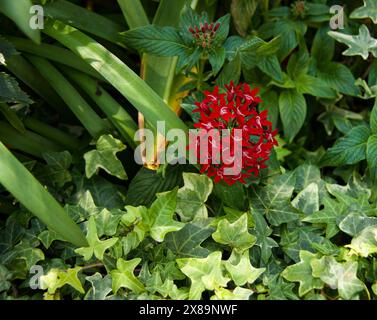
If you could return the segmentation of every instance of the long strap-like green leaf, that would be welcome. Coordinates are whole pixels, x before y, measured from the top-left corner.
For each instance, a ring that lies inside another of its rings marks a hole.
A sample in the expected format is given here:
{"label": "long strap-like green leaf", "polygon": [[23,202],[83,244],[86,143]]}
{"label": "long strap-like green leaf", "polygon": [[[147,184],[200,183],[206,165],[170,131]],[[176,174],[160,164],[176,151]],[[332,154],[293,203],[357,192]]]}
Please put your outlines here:
{"label": "long strap-like green leaf", "polygon": [[142,112],[148,121],[155,126],[158,121],[166,121],[166,130],[175,129],[179,128],[187,132],[187,128],[185,124],[153,90],[135,73],[117,57],[100,44],[78,30],[59,21],[46,20],[44,32],[57,40],[83,59],[95,69],[111,84],[123,95],[131,102],[138,111]]}
{"label": "long strap-like green leaf", "polygon": [[48,192],[34,177],[8,150],[0,141],[0,183],[31,212],[50,228],[56,232],[68,241],[80,247],[87,246],[86,238],[80,229],[59,204]]}

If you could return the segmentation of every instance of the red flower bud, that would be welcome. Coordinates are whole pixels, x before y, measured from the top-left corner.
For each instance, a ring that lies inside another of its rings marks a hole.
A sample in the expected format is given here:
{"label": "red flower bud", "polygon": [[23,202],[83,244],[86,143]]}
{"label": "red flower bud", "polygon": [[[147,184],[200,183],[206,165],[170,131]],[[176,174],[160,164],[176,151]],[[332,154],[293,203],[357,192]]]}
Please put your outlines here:
{"label": "red flower bud", "polygon": [[217,23],[214,28],[215,33],[219,28],[220,26],[220,23]]}

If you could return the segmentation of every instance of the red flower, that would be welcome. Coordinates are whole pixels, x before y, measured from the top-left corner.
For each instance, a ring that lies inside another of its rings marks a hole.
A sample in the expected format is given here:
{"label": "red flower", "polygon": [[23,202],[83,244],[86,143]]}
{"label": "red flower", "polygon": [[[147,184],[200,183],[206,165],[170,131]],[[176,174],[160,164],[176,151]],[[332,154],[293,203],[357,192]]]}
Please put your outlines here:
{"label": "red flower", "polygon": [[[267,110],[258,113],[257,106],[262,100],[257,96],[259,88],[251,89],[249,85],[245,83],[236,86],[231,81],[225,88],[224,92],[220,92],[219,86],[215,86],[213,91],[204,91],[205,98],[200,102],[195,103],[197,108],[192,111],[200,113],[200,120],[193,126],[198,129],[198,134],[191,139],[188,147],[191,152],[195,152],[195,156],[201,168],[200,172],[214,178],[215,183],[223,181],[230,185],[238,181],[246,183],[245,179],[252,175],[258,176],[261,169],[267,168],[265,163],[269,158],[271,149],[278,143],[275,138],[277,130],[272,131],[272,124],[267,118]],[[203,141],[208,141],[205,146],[209,148],[203,148]],[[205,149],[204,155],[201,149]]]}

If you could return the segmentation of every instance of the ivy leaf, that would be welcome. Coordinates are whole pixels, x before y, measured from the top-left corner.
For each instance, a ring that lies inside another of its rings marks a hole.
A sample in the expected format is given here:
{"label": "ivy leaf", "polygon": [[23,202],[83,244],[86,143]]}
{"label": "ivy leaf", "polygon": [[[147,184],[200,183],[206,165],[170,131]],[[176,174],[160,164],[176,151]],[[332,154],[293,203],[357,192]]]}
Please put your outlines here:
{"label": "ivy leaf", "polygon": [[346,209],[345,205],[333,199],[326,195],[323,200],[324,209],[316,212],[304,218],[303,221],[312,223],[317,224],[326,224],[326,237],[331,238],[338,233],[339,230],[337,226],[337,219],[343,215],[344,215]]}
{"label": "ivy leaf", "polygon": [[333,31],[329,31],[328,34],[336,40],[347,45],[349,48],[343,52],[343,55],[350,56],[360,55],[365,61],[368,57],[370,52],[372,53],[374,57],[377,57],[377,39],[371,37],[369,30],[366,25],[362,24],[359,29],[359,34],[355,36],[345,34],[338,32]]}
{"label": "ivy leaf", "polygon": [[299,210],[307,215],[313,214],[315,212],[319,210],[319,194],[318,185],[315,183],[311,183],[304,189],[298,193],[296,197],[292,200],[292,205]]}
{"label": "ivy leaf", "polygon": [[157,199],[152,205],[148,212],[154,219],[150,229],[150,234],[153,239],[160,242],[164,240],[165,235],[170,232],[177,231],[183,228],[184,224],[173,219],[173,216],[175,212],[177,200],[177,187],[171,191],[157,194]]}
{"label": "ivy leaf", "polygon": [[145,291],[144,285],[138,280],[134,274],[134,270],[139,263],[141,262],[141,258],[137,258],[130,260],[126,261],[120,257],[117,261],[117,268],[118,269],[111,271],[111,276],[113,281],[112,283],[113,293],[117,293],[120,288],[126,288],[131,290],[135,293],[140,293]]}
{"label": "ivy leaf", "polygon": [[223,219],[218,223],[216,232],[212,234],[212,238],[219,243],[228,245],[232,248],[236,249],[237,251],[242,252],[247,249],[251,247],[255,244],[256,240],[255,236],[251,235],[248,231],[248,218],[245,212],[239,219],[232,223],[230,223],[227,219]]}
{"label": "ivy leaf", "polygon": [[120,160],[116,158],[116,153],[126,149],[126,147],[120,140],[113,138],[113,136],[109,134],[105,135],[102,135],[98,140],[96,144],[96,150],[88,151],[84,156],[86,163],[85,169],[87,178],[91,178],[95,174],[98,172],[99,168],[104,169],[108,173],[120,179],[125,180],[127,179],[127,175]]}
{"label": "ivy leaf", "polygon": [[59,234],[52,230],[43,230],[38,236],[38,238],[42,243],[47,250],[50,246],[51,246],[52,242],[57,240],[64,241],[66,240],[59,235]]}
{"label": "ivy leaf", "polygon": [[340,263],[336,261],[334,257],[330,256],[325,256],[320,259],[314,259],[311,261],[311,265],[313,272],[313,276],[319,278],[324,282],[332,289],[338,289],[340,296],[344,299],[349,300],[355,297],[356,294],[364,289],[364,283],[357,278],[357,273],[358,263],[355,261],[349,261],[344,263]]}
{"label": "ivy leaf", "polygon": [[66,183],[71,181],[72,179],[69,169],[72,163],[72,158],[71,154],[67,151],[61,152],[52,152],[44,153],[43,156],[48,165],[45,168],[45,178],[47,178],[59,187],[63,187]]}
{"label": "ivy leaf", "polygon": [[115,209],[110,211],[106,209],[103,209],[99,214],[95,216],[97,231],[98,236],[100,237],[104,235],[109,236],[113,236],[116,232],[122,216],[122,211]]}
{"label": "ivy leaf", "polygon": [[357,163],[362,160],[366,158],[367,141],[370,135],[370,129],[366,126],[361,125],[356,127],[355,127],[344,137],[337,140],[333,147],[329,148],[326,153],[321,160],[320,163],[323,166],[330,166],[349,165]]}
{"label": "ivy leaf", "polygon": [[175,254],[179,257],[207,257],[210,251],[202,247],[201,243],[209,237],[213,233],[215,229],[209,226],[209,221],[205,220],[199,220],[191,223],[188,223],[181,229],[179,231],[170,233],[166,236],[165,241],[166,246]]}
{"label": "ivy leaf", "polygon": [[350,18],[353,19],[358,19],[369,18],[374,22],[372,23],[377,24],[377,3],[373,0],[364,0],[364,6],[360,7],[356,9],[350,14]]}
{"label": "ivy leaf", "polygon": [[251,208],[251,212],[256,227],[251,230],[251,233],[256,236],[256,241],[255,245],[260,247],[261,253],[261,259],[264,264],[267,264],[269,259],[272,254],[272,248],[279,246],[276,241],[269,237],[272,233],[272,229],[268,225],[265,220],[262,214],[255,210]]}
{"label": "ivy leaf", "polygon": [[189,221],[196,219],[207,218],[208,216],[207,207],[206,209],[205,203],[212,191],[213,187],[212,180],[205,175],[201,175],[193,173],[183,173],[184,186],[178,190],[177,199],[177,205],[176,212],[180,215],[182,222]]}
{"label": "ivy leaf", "polygon": [[299,282],[299,296],[302,297],[313,289],[321,289],[324,284],[322,280],[317,277],[313,277],[312,272],[311,262],[318,257],[317,255],[307,251],[302,250],[299,255],[300,257],[300,262],[289,266],[282,272],[282,276],[287,280],[293,282]]}
{"label": "ivy leaf", "polygon": [[226,261],[224,263],[226,269],[229,273],[232,279],[237,286],[242,286],[247,283],[251,284],[255,282],[266,269],[264,268],[255,268],[251,265],[248,250],[241,254],[236,251],[232,251],[230,258]]}
{"label": "ivy leaf", "polygon": [[118,238],[113,238],[102,241],[98,239],[96,223],[94,216],[91,216],[88,222],[88,228],[87,239],[89,246],[76,249],[75,252],[83,256],[86,261],[92,258],[93,254],[98,260],[103,260],[104,252],[115,244],[118,240]]}
{"label": "ivy leaf", "polygon": [[269,182],[269,183],[266,187],[251,188],[251,193],[250,202],[252,209],[253,209],[265,215],[270,223],[274,226],[298,220],[298,211],[292,206],[290,201],[295,185],[295,176],[294,172],[289,172],[285,174],[277,176]]}
{"label": "ivy leaf", "polygon": [[285,136],[291,141],[292,141],[299,131],[303,125],[306,117],[307,107],[305,99],[303,95],[295,90],[285,90],[280,94],[279,101],[279,106],[280,114],[283,124]]}
{"label": "ivy leaf", "polygon": [[91,283],[91,287],[87,292],[85,296],[85,300],[106,300],[106,299],[108,295],[112,290],[112,280],[110,275],[106,275],[104,278],[100,273],[96,272],[95,274],[91,276],[87,276],[85,279]]}
{"label": "ivy leaf", "polygon": [[48,274],[40,277],[40,284],[41,288],[45,290],[47,289],[49,294],[55,294],[56,290],[66,285],[69,285],[84,295],[85,292],[80,281],[78,277],[78,272],[80,272],[82,268],[80,267],[71,268],[66,270],[62,270],[54,268],[49,270]]}
{"label": "ivy leaf", "polygon": [[223,288],[219,287],[221,288],[215,289],[215,295],[210,298],[212,300],[249,300],[250,295],[252,295],[253,291],[245,288],[239,287],[234,288],[233,291]]}
{"label": "ivy leaf", "polygon": [[295,284],[287,282],[279,275],[274,275],[273,277],[269,278],[267,278],[268,282],[269,293],[268,300],[298,300],[299,298],[292,291],[295,286]]}
{"label": "ivy leaf", "polygon": [[206,258],[198,259],[200,258],[185,258],[176,260],[180,269],[191,281],[191,285],[189,293],[189,300],[200,300],[203,290],[214,290],[220,287],[226,287],[230,279],[224,275],[223,271],[221,258],[222,254],[220,251],[215,251]]}
{"label": "ivy leaf", "polygon": [[356,236],[364,229],[369,226],[377,226],[377,218],[375,217],[369,217],[365,215],[363,214],[365,213],[354,212],[349,213],[344,219],[340,221],[339,226],[340,229],[347,234],[351,236]]}
{"label": "ivy leaf", "polygon": [[351,244],[346,246],[354,250],[357,254],[363,257],[367,257],[372,254],[377,252],[377,227],[376,225],[372,225],[367,227],[361,231],[361,233],[352,239]]}

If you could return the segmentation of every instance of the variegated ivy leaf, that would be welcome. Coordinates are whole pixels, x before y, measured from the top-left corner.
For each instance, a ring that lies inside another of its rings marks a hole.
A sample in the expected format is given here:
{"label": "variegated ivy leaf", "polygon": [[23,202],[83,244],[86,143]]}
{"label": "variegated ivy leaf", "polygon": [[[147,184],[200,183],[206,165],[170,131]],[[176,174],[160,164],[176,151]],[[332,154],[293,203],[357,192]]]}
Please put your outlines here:
{"label": "variegated ivy leaf", "polygon": [[145,287],[140,281],[134,274],[134,271],[137,265],[141,262],[141,258],[137,258],[130,260],[126,261],[120,257],[117,261],[117,269],[112,271],[111,272],[113,293],[117,293],[120,288],[126,288],[131,290],[135,293],[140,293],[145,291]]}
{"label": "variegated ivy leaf", "polygon": [[72,158],[71,154],[67,151],[61,152],[52,152],[44,153],[43,156],[48,165],[45,168],[45,173],[44,177],[50,180],[59,187],[63,187],[65,183],[70,182],[72,179],[69,169],[72,163]]}
{"label": "variegated ivy leaf", "polygon": [[377,253],[377,225],[374,225],[364,228],[358,235],[352,239],[351,244],[350,244],[346,246],[352,249],[359,255],[363,257],[367,257],[372,254]]}
{"label": "variegated ivy leaf", "polygon": [[118,240],[118,238],[112,238],[102,241],[98,239],[96,223],[94,216],[91,216],[88,222],[88,226],[87,239],[89,246],[76,249],[75,252],[83,256],[86,261],[92,258],[93,254],[98,260],[103,260],[103,258],[105,251],[114,245]]}
{"label": "variegated ivy leaf", "polygon": [[214,295],[209,299],[214,300],[248,300],[251,295],[254,294],[252,290],[240,287],[236,287],[235,289],[231,290],[224,288],[219,287],[221,288],[215,289],[215,295]]}
{"label": "variegated ivy leaf", "polygon": [[212,180],[205,175],[201,175],[193,173],[183,173],[184,186],[178,190],[176,212],[180,215],[182,222],[189,221],[196,219],[207,218],[208,216],[207,209],[205,203],[212,191],[213,187]]}
{"label": "variegated ivy leaf", "polygon": [[219,243],[228,245],[238,251],[241,252],[251,247],[255,244],[256,240],[255,236],[251,235],[248,231],[248,220],[247,213],[244,213],[239,219],[232,223],[230,223],[227,219],[223,219],[218,223],[216,232],[212,234],[212,238]]}
{"label": "variegated ivy leaf", "polygon": [[7,291],[11,286],[11,282],[7,280],[11,280],[12,276],[12,274],[4,265],[0,264],[0,292]]}
{"label": "variegated ivy leaf", "polygon": [[85,279],[91,283],[91,287],[87,292],[85,296],[85,300],[105,300],[109,294],[112,290],[112,280],[110,275],[106,275],[104,278],[100,273],[96,272],[95,274],[91,276],[87,276]]}
{"label": "variegated ivy leaf", "polygon": [[365,286],[362,281],[357,278],[357,273],[358,263],[355,261],[349,261],[344,263],[340,263],[336,261],[334,257],[330,256],[325,256],[320,259],[314,259],[311,261],[311,265],[313,272],[313,276],[319,278],[324,282],[332,289],[338,289],[339,295],[344,299],[348,300],[354,298],[357,293],[363,290]]}
{"label": "variegated ivy leaf", "polygon": [[50,270],[47,274],[40,277],[40,282],[41,288],[45,290],[47,289],[49,294],[55,294],[56,290],[66,285],[69,285],[78,291],[83,294],[85,292],[80,281],[78,277],[78,272],[80,272],[82,268],[80,267],[71,268],[66,270],[62,270],[54,268]]}
{"label": "variegated ivy leaf", "polygon": [[184,224],[173,219],[174,214],[176,209],[177,197],[177,187],[171,191],[157,194],[157,198],[148,211],[148,215],[149,214],[153,220],[150,226],[150,234],[153,239],[160,242],[164,240],[165,235],[170,232],[177,231],[183,228]]}
{"label": "variegated ivy leaf", "polygon": [[364,4],[363,6],[356,9],[351,13],[350,18],[353,19],[358,19],[369,18],[374,22],[372,23],[377,24],[377,2],[374,0],[364,0]]}
{"label": "variegated ivy leaf", "polygon": [[251,284],[255,282],[266,269],[264,268],[254,268],[251,264],[248,251],[247,250],[241,254],[236,251],[232,251],[230,258],[226,261],[224,263],[226,269],[229,273],[232,279],[237,286],[242,286],[247,283]]}
{"label": "variegated ivy leaf", "polygon": [[311,266],[311,262],[318,257],[317,255],[307,251],[302,250],[304,251],[300,251],[300,262],[289,266],[282,272],[282,276],[287,280],[293,282],[299,282],[299,296],[301,297],[309,292],[314,289],[321,289],[324,284],[322,280],[317,277],[314,277],[312,274],[313,271]]}
{"label": "variegated ivy leaf", "polygon": [[307,215],[309,215],[319,210],[319,194],[318,185],[315,183],[311,183],[304,189],[298,193],[296,197],[292,200],[292,204],[294,207]]}
{"label": "variegated ivy leaf", "polygon": [[366,25],[362,24],[359,29],[359,34],[354,36],[338,32],[333,31],[329,31],[328,34],[336,40],[347,45],[349,48],[343,52],[343,55],[350,56],[360,55],[365,61],[368,57],[370,52],[375,57],[377,57],[377,39],[371,37],[369,30]]}
{"label": "variegated ivy leaf", "polygon": [[351,236],[355,236],[359,234],[362,230],[369,226],[377,226],[377,218],[375,217],[369,217],[362,213],[358,212],[350,212],[344,219],[340,221],[339,226],[340,229],[347,234]]}
{"label": "variegated ivy leaf", "polygon": [[221,287],[226,287],[230,279],[224,275],[223,265],[221,260],[222,254],[220,251],[215,251],[206,258],[198,259],[200,258],[185,258],[176,260],[180,269],[191,281],[191,285],[189,293],[189,299],[196,300],[200,299],[204,290],[213,290],[217,289]]}
{"label": "variegated ivy leaf", "polygon": [[120,160],[116,157],[116,153],[117,153],[126,149],[126,147],[119,139],[115,139],[112,135],[108,134],[106,135],[102,135],[98,140],[96,144],[96,150],[88,151],[84,156],[86,164],[85,170],[87,178],[91,178],[95,174],[99,172],[97,171],[101,168],[111,175],[123,180],[127,180],[127,175]]}

